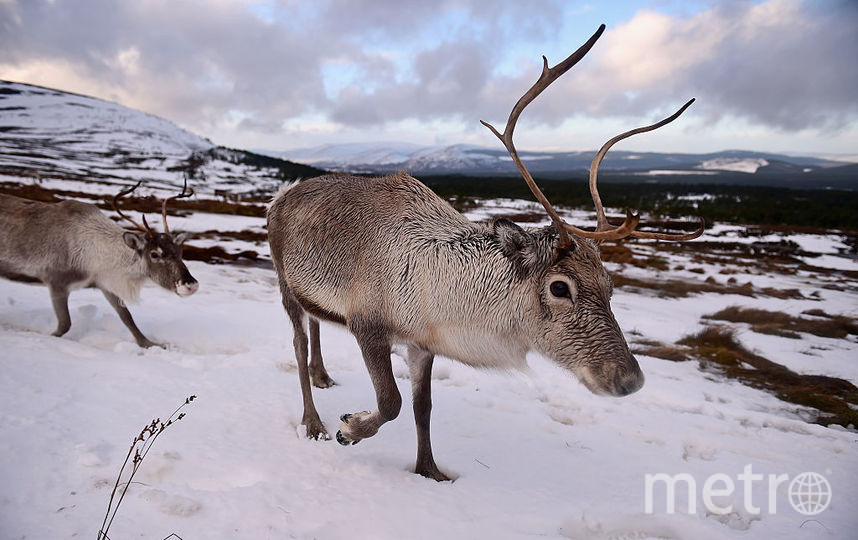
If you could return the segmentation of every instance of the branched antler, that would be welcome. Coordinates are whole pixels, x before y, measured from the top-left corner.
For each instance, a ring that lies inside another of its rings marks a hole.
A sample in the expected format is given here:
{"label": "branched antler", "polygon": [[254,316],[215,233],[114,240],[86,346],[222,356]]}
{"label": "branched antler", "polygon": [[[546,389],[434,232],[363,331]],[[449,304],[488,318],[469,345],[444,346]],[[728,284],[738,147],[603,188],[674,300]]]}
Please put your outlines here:
{"label": "branched antler", "polygon": [[639,232],[635,230],[641,217],[627,210],[625,220],[619,227],[612,227],[606,218],[596,185],[598,167],[610,147],[618,141],[633,135],[656,129],[676,119],[695,100],[692,99],[673,115],[655,124],[631,130],[615,137],[605,144],[594,159],[590,169],[590,189],[597,212],[597,231],[587,231],[565,223],[539,188],[521,160],[513,143],[513,134],[517,120],[524,109],[531,102],[555,80],[565,73],[586,55],[605,30],[603,23],[585,44],[556,66],[549,68],[547,58],[543,55],[543,70],[538,80],[518,101],[513,107],[503,133],[501,133],[490,124],[481,119],[481,123],[494,133],[503,143],[533,194],[545,208],[558,232],[560,249],[567,249],[572,243],[569,233],[599,241],[620,239],[629,236],[670,240],[686,240],[696,238],[703,233],[703,219],[700,229],[694,233],[681,235]]}
{"label": "branched antler", "polygon": [[185,198],[193,196],[194,192],[193,188],[189,188],[187,182],[187,174],[184,177],[184,183],[182,191],[179,195],[172,196],[164,200],[162,204],[162,215],[165,234],[169,234],[170,233],[167,221],[167,205],[170,201],[181,198]]}
{"label": "branched antler", "polygon": [[123,213],[120,209],[118,203],[121,198],[130,194],[138,188],[142,183],[142,179],[133,186],[122,190],[113,197],[112,204],[114,211],[116,211],[119,216],[132,224],[139,230],[146,233],[150,236],[154,234],[153,232],[146,222],[144,214],[143,217],[143,225],[138,223]]}
{"label": "branched antler", "polygon": [[[598,231],[613,230],[606,217],[597,187],[598,169],[604,157],[612,146],[619,141],[637,134],[643,133],[657,129],[675,120],[694,102],[696,98],[692,98],[672,115],[656,123],[646,126],[633,129],[625,132],[612,138],[603,145],[591,163],[589,177],[589,187],[596,209]],[[629,234],[634,237],[680,241],[693,239],[699,237],[704,232],[705,222],[701,217],[701,227],[693,233],[687,234],[672,234],[641,232],[633,229]]]}

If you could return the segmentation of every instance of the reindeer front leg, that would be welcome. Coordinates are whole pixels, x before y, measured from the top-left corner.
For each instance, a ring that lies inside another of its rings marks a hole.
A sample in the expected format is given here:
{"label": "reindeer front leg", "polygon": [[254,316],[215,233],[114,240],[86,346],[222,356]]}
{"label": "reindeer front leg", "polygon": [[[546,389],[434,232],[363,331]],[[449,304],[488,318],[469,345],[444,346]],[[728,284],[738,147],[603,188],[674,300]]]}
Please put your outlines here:
{"label": "reindeer front leg", "polygon": [[138,345],[143,348],[148,348],[153,346],[157,346],[166,349],[165,345],[152,341],[145,337],[138,328],[124,302],[116,295],[106,290],[101,289],[104,296],[117,313],[125,326],[129,329]]}
{"label": "reindeer front leg", "polygon": [[342,423],[336,436],[339,443],[343,445],[355,444],[365,438],[373,436],[383,424],[396,418],[400,410],[402,400],[393,375],[391,360],[391,345],[385,328],[358,320],[351,320],[347,326],[356,338],[360,347],[376,393],[378,410],[371,412],[365,411],[341,416]]}
{"label": "reindeer front leg", "polygon": [[447,481],[451,479],[439,470],[433,457],[430,439],[430,418],[432,405],[431,396],[431,374],[434,358],[432,353],[411,344],[408,348],[407,364],[409,368],[413,394],[413,408],[416,426],[418,445],[415,473],[439,481]]}
{"label": "reindeer front leg", "polygon": [[67,285],[56,284],[52,283],[49,287],[50,294],[55,315],[57,319],[57,328],[51,335],[59,337],[67,333],[71,325],[71,321],[68,306],[69,289]]}

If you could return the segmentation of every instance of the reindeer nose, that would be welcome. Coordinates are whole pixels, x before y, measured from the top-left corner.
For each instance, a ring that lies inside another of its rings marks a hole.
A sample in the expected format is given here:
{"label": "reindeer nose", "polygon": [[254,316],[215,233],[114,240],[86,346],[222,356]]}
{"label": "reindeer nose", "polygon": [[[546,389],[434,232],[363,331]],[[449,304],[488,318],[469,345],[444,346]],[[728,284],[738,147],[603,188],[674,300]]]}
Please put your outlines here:
{"label": "reindeer nose", "polygon": [[639,367],[636,366],[636,369],[627,373],[620,373],[615,381],[616,395],[619,396],[625,396],[634,393],[642,387],[645,381],[645,377]]}
{"label": "reindeer nose", "polygon": [[192,277],[191,280],[183,282],[177,282],[176,287],[176,292],[180,297],[189,296],[195,293],[199,286],[198,282]]}

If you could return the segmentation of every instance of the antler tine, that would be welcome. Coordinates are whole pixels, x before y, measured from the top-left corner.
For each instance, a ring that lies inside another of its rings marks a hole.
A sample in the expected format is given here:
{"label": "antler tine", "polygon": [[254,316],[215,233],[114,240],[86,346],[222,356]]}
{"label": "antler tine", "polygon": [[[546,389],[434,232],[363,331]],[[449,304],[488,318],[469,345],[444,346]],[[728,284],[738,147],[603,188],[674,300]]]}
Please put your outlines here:
{"label": "antler tine", "polygon": [[616,240],[626,237],[634,233],[637,226],[640,220],[640,215],[633,215],[627,208],[626,213],[626,217],[623,223],[619,226],[615,228],[610,228],[603,230],[598,230],[594,232],[583,230],[568,224],[564,224],[568,231],[579,236],[598,241],[598,242]]}
{"label": "antler tine", "polygon": [[602,160],[612,146],[619,141],[635,135],[657,129],[673,121],[681,115],[696,99],[692,98],[686,103],[676,112],[672,115],[652,125],[632,129],[614,137],[605,143],[594,158],[590,167],[589,181],[590,191],[596,208],[597,218],[597,231],[609,230],[611,227],[606,218],[601,200],[597,188],[597,180],[598,170]]}
{"label": "antler tine", "polygon": [[700,227],[695,232],[686,234],[678,234],[658,233],[638,231],[633,231],[630,235],[639,238],[654,239],[658,239],[672,241],[682,241],[691,240],[700,237],[703,233],[705,229],[705,222],[704,218],[700,217]]}
{"label": "antler tine", "polygon": [[[586,55],[605,30],[606,25],[602,24],[586,43],[564,60],[550,69],[547,58],[543,55],[543,68],[542,73],[536,82],[518,101],[512,109],[505,128],[502,134],[490,124],[482,120],[480,122],[489,129],[502,141],[533,194],[544,207],[551,218],[560,236],[560,248],[566,248],[572,244],[567,231],[569,227],[559,216],[551,204],[538,187],[519,157],[513,143],[513,134],[518,118],[526,106],[531,102],[548,86],[572,67]],[[588,232],[576,229],[582,233]]]}
{"label": "antler tine", "polygon": [[173,196],[166,199],[162,202],[162,215],[165,234],[169,234],[170,233],[167,221],[167,205],[170,201],[181,198],[185,198],[193,196],[195,192],[194,192],[193,188],[188,188],[187,181],[187,174],[184,177],[184,183],[183,187],[182,192],[178,195]]}
{"label": "antler tine", "polygon": [[144,225],[141,225],[123,213],[119,208],[118,201],[123,197],[131,193],[142,184],[142,179],[133,186],[122,190],[113,197],[112,202],[113,208],[117,213],[122,218],[133,224],[138,229],[141,231],[151,235],[152,232],[145,220],[145,214],[143,218]]}

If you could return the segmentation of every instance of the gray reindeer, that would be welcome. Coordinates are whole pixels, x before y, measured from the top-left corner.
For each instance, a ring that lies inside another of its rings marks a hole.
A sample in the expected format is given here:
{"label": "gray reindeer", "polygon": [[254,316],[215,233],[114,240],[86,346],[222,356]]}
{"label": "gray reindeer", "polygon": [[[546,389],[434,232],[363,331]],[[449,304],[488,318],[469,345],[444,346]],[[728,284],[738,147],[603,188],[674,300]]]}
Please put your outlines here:
{"label": "gray reindeer", "polygon": [[[269,240],[284,307],[294,328],[294,344],[304,405],[303,420],[308,438],[330,438],[313,403],[311,384],[321,388],[333,384],[325,369],[320,351],[318,320],[345,325],[358,342],[377,396],[377,410],[342,415],[337,440],[347,446],[374,435],[380,426],[398,416],[402,402],[391,367],[392,344],[406,344],[418,441],[415,473],[440,481],[449,479],[435,464],[430,444],[431,372],[434,355],[442,355],[471,366],[506,369],[524,366],[527,351],[535,350],[573,373],[594,393],[621,396],[637,391],[645,379],[609,307],[613,283],[600,260],[598,242],[630,236],[680,241],[700,237],[704,223],[695,233],[674,235],[636,231],[640,217],[627,212],[624,224],[614,227],[607,220],[595,185],[599,164],[611,145],[628,136],[659,127],[677,118],[691,103],[660,123],[627,132],[606,143],[591,164],[590,184],[598,219],[597,231],[586,231],[567,224],[558,216],[520,160],[511,139],[521,111],[551,83],[584,57],[604,30],[603,24],[585,45],[550,70],[546,59],[541,77],[514,106],[503,134],[483,122],[503,142],[530,187],[550,216],[554,225],[532,231],[501,218],[482,223],[469,221],[419,181],[404,173],[374,179],[334,173],[282,188],[268,208]],[[308,338],[305,325],[308,318],[312,351],[308,365]]]}
{"label": "gray reindeer", "polygon": [[113,207],[120,216],[134,225],[137,231],[125,230],[107,217],[94,205],[72,200],[50,203],[38,202],[0,194],[0,276],[16,281],[45,284],[49,289],[58,325],[53,336],[63,336],[72,325],[67,304],[70,291],[85,287],[99,288],[141,348],[159,345],[145,337],[136,325],[125,303],[137,299],[142,285],[147,278],[181,296],[192,295],[199,286],[183,262],[181,245],[188,237],[188,233],[170,233],[167,223],[166,209],[169,201],[194,194],[185,185],[181,194],[165,199],[162,205],[164,232],[158,233],[150,228],[143,216],[143,226],[123,214],[117,205],[120,198],[131,193],[139,186],[141,182],[120,192],[113,199]]}

